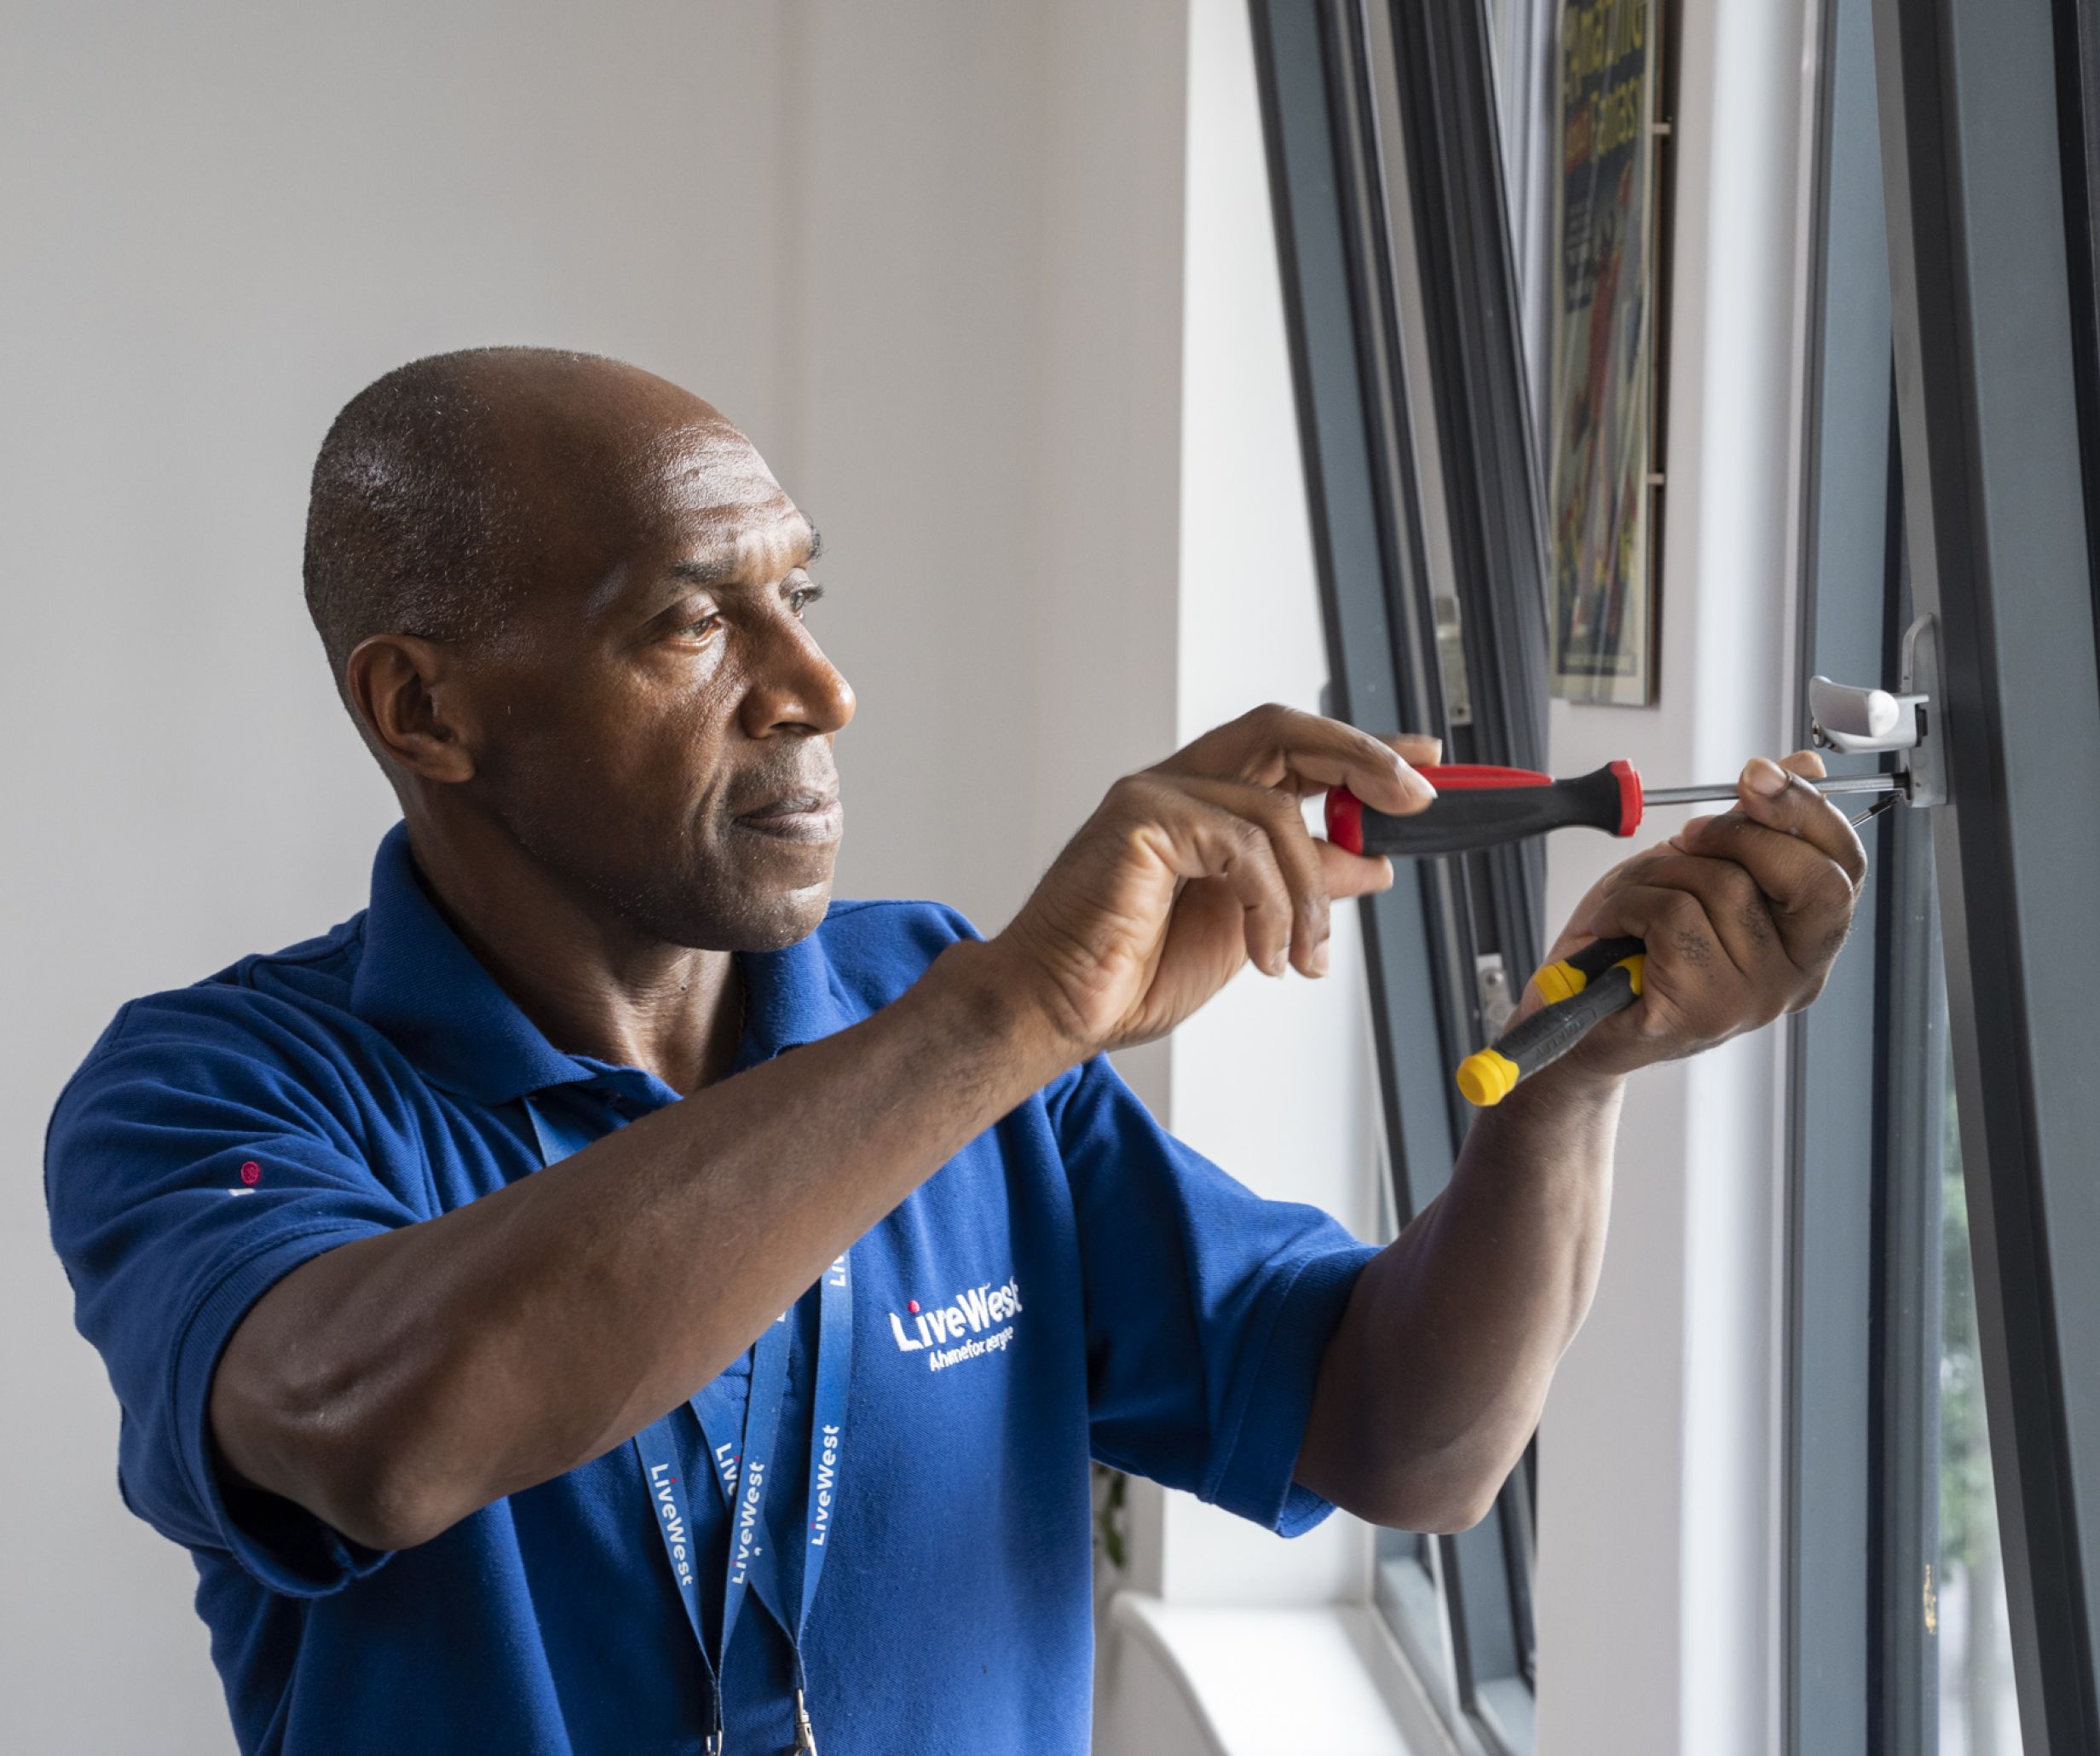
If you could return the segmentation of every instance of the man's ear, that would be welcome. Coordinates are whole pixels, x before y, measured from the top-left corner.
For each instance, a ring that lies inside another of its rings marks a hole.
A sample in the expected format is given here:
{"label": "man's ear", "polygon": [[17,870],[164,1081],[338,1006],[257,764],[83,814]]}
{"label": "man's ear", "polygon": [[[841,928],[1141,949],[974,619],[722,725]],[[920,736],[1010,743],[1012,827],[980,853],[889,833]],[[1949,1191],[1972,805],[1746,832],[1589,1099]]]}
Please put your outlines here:
{"label": "man's ear", "polygon": [[361,642],[346,660],[344,683],[349,702],[381,759],[435,783],[459,783],[473,778],[476,767],[471,748],[473,725],[455,650],[438,643],[408,635],[380,634]]}

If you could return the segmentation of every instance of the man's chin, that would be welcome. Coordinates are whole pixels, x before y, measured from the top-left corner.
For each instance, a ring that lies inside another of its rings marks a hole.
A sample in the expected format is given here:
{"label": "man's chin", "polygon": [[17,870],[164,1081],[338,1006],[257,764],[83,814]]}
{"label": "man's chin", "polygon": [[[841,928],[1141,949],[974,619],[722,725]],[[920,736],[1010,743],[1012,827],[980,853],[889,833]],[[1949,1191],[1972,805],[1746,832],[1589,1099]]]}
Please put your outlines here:
{"label": "man's chin", "polygon": [[832,898],[837,840],[818,846],[779,843],[755,846],[756,837],[738,839],[711,859],[657,871],[644,890],[632,892],[633,917],[661,942],[701,950],[759,952],[781,950],[809,936],[822,922]]}
{"label": "man's chin", "polygon": [[836,843],[828,846],[779,850],[788,858],[747,863],[736,887],[730,918],[711,923],[718,933],[726,927],[730,949],[757,952],[782,950],[811,935],[824,920],[833,895]]}
{"label": "man's chin", "polygon": [[779,950],[805,939],[822,924],[828,908],[834,886],[828,874],[821,884],[783,893],[774,898],[770,905],[753,910],[751,937],[736,946],[738,950],[753,951]]}

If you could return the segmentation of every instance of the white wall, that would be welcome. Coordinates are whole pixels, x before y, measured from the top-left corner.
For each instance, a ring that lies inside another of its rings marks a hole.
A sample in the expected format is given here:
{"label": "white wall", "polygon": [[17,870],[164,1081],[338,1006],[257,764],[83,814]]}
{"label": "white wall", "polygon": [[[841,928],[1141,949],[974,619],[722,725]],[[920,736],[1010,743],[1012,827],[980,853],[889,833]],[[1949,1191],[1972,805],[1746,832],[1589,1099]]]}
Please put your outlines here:
{"label": "white wall", "polygon": [[825,530],[826,629],[863,697],[859,719],[840,744],[851,825],[840,883],[847,893],[939,892],[992,927],[1002,921],[1115,775],[1169,748],[1178,361],[1180,41],[1171,6],[937,0],[838,1],[788,12],[793,73],[782,97],[793,179],[780,290],[790,314],[781,367],[780,471]]}
{"label": "white wall", "polygon": [[[231,1747],[184,1556],[124,1514],[113,1491],[115,1407],[46,1242],[38,1172],[42,1123],[61,1083],[122,999],[323,929],[362,905],[370,852],[393,807],[335,703],[298,595],[306,472],[335,408],[372,375],[422,351],[491,340],[575,345],[633,359],[711,396],[747,427],[827,532],[825,638],[861,690],[862,719],[840,742],[851,814],[844,891],[941,895],[997,926],[1108,779],[1170,744],[1177,463],[1181,25],[1178,8],[974,0],[470,3],[291,9],[212,0],[179,8],[135,3],[39,9],[11,20],[0,70],[0,494],[7,652],[0,956],[9,998],[0,1052],[0,1391],[11,1437],[0,1462],[0,1747],[105,1756]],[[1163,1064],[1135,1070],[1157,1097]]]}
{"label": "white wall", "polygon": [[[1190,6],[1184,321],[1176,742],[1185,742],[1257,702],[1272,701],[1316,712],[1329,672],[1320,620],[1247,8],[1243,0],[1197,0]],[[1377,1149],[1367,996],[1356,909],[1336,909],[1332,972],[1319,983],[1243,973],[1170,1040],[1171,1127],[1262,1194],[1321,1205],[1367,1238],[1373,1235]],[[1289,1544],[1183,1494],[1164,1498],[1159,1591],[1170,1603],[1205,1605],[1319,1603],[1362,1596],[1369,1585],[1370,1547],[1363,1526],[1341,1516]]]}
{"label": "white wall", "polygon": [[[1777,1645],[1781,1093],[1778,1032],[1767,1030],[1693,1060],[1647,1071],[1630,1083],[1621,1129],[1608,1253],[1593,1311],[1561,1366],[1541,1429],[1538,1601],[1540,1756],[1759,1756],[1779,1747]],[[1659,703],[1651,710],[1554,704],[1549,731],[1554,771],[1574,774],[1628,755],[1653,786],[1732,778],[1749,755],[1791,748],[1788,714],[1797,328],[1805,25],[1803,0],[1719,0],[1684,9],[1676,143],[1681,195],[1675,250]],[[1559,921],[1623,848],[1568,835],[1549,844],[1549,916]],[[1688,814],[1678,810],[1648,826],[1667,835]]]}
{"label": "white wall", "polygon": [[[1247,8],[1243,0],[1191,0],[1187,9],[1186,213],[1182,232],[1180,534],[1174,697],[1178,743],[1263,700],[1315,710],[1329,673],[1321,629]],[[1220,1756],[1275,1756],[1315,1748],[1370,1756],[1405,1756],[1400,1724],[1422,1722],[1428,1704],[1395,1677],[1368,1597],[1371,1533],[1346,1514],[1289,1543],[1190,1496],[1136,1482],[1131,1486],[1132,1590],[1117,1601],[1102,1631],[1095,1747],[1105,1756],[1203,1751]],[[1324,1206],[1364,1237],[1374,1236],[1379,1160],[1366,986],[1356,909],[1343,905],[1335,914],[1332,972],[1324,981],[1270,980],[1248,970],[1170,1039],[1168,1121],[1177,1134],[1262,1193]]]}

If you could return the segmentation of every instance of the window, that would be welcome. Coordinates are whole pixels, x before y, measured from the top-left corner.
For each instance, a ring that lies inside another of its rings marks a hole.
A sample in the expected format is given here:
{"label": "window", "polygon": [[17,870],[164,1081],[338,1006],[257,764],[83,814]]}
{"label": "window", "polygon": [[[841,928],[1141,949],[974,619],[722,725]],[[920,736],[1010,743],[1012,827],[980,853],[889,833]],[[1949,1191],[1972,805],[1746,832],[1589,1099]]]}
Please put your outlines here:
{"label": "window", "polygon": [[[1789,1023],[1785,1589],[1782,1595],[1787,1745],[1793,1756],[1926,1749],[1933,1694],[1937,1487],[1932,1442],[1941,1407],[1937,1341],[1940,1083],[1939,984],[1928,831],[1918,813],[1898,810],[1864,831],[1872,871],[1855,921],[1854,944],[1815,1008]],[[1889,295],[1870,0],[1828,0],[1817,23],[1818,86],[1804,393],[1797,720],[1806,730],[1808,678],[1819,673],[1850,683],[1893,681],[1907,617],[1892,408]],[[1832,768],[1875,766],[1871,759],[1832,759]]]}
{"label": "window", "polygon": [[1918,655],[1947,801],[1877,824],[1876,873],[1859,923],[1876,956],[1846,960],[1820,1004],[1793,1026],[1785,1665],[1789,1749],[1981,1756],[2100,1747],[2091,1592],[2100,1551],[2100,1216],[2091,1200],[2099,1082],[2068,1044],[2100,961],[2083,874],[2100,855],[2092,813],[2062,810],[2062,790],[2100,765],[2100,710],[2086,504],[2093,474],[2096,342],[2087,178],[2089,9],[2032,0],[1824,0],[1804,465],[1803,674],[1893,679],[1914,612],[1930,617]]}
{"label": "window", "polygon": [[2093,1201],[2100,1089],[2080,1024],[2100,971],[2090,878],[2100,857],[2100,813],[2064,808],[2067,793],[2100,772],[2100,686],[2086,498],[2096,435],[2087,154],[2089,9],[2039,1],[1875,0],[1905,535],[1917,607],[1937,618],[1937,689],[1949,800],[1930,814],[1977,1346],[2023,1747],[2032,1753],[2100,1748],[2100,1633],[2091,1596],[2100,1583],[2100,1214]]}
{"label": "window", "polygon": [[[1810,674],[1891,683],[1915,661],[1943,803],[1878,818],[1855,944],[1818,1007],[1791,1025],[1781,1665],[1788,1750],[1983,1756],[2100,1748],[2100,1104],[2084,1008],[2100,983],[2091,875],[2100,870],[2100,656],[2089,505],[2100,508],[2100,4],[2094,0],[1815,0],[1807,9],[1819,71],[1800,489],[1800,707]],[[1251,0],[1311,508],[1338,713],[1364,725],[1439,730],[1452,759],[1540,765],[1543,597],[1526,264],[1538,251],[1535,86],[1559,9],[1516,0]],[[1460,1132],[1444,1069],[1485,1037],[1541,933],[1534,857],[1433,861],[1365,910],[1395,1219],[1414,1213],[1448,1178]],[[1520,1752],[1532,1743],[1531,1461],[1481,1529],[1456,1539],[1393,1536],[1380,1548],[1379,1600],[1466,1747]]]}
{"label": "window", "polygon": [[[1855,943],[1818,1007],[1790,1026],[1781,1666],[1788,1750],[1985,1756],[2100,1748],[2100,1100],[2086,1019],[2100,978],[2092,875],[2100,870],[2100,630],[2092,552],[2100,488],[2100,4],[2095,0],[1817,0],[1808,9],[1819,74],[1802,430],[1799,707],[1810,675],[1892,683],[1910,667],[1927,695],[1934,805],[1878,817]],[[1552,27],[1521,0],[1252,0],[1300,418],[1337,712],[1364,725],[1439,730],[1453,759],[1540,765],[1543,579],[1522,264],[1535,251],[1536,188],[1524,100]],[[1443,1069],[1490,1032],[1510,972],[1531,967],[1541,929],[1536,861],[1509,855],[1429,862],[1365,911],[1395,1219],[1414,1213],[1448,1178],[1460,1132]],[[1486,1524],[1457,1539],[1392,1536],[1380,1549],[1378,1598],[1467,1748],[1531,1747],[1532,1463],[1527,1460]]]}
{"label": "window", "polygon": [[1936,1468],[1936,1565],[1927,1580],[1924,1605],[1926,1630],[1938,1638],[1939,1673],[1924,1717],[1936,1724],[1940,1756],[2016,1756],[2021,1747],[2003,1560],[1985,1402],[1970,1233],[1949,1062],[1938,1068],[1942,1093],[1936,1143],[1936,1190],[1939,1238],[1936,1347],[1932,1351],[1938,1391],[1936,1441],[1930,1460]]}
{"label": "window", "polygon": [[[1253,14],[1314,541],[1332,672],[1332,712],[1368,727],[1431,730],[1445,737],[1446,760],[1540,767],[1544,752],[1544,558],[1520,292],[1505,204],[1495,43],[1479,5],[1372,4],[1372,0],[1254,0]],[[1447,1182],[1464,1128],[1447,1069],[1494,1034],[1509,1003],[1508,972],[1532,969],[1541,951],[1543,850],[1532,847],[1416,864],[1416,879],[1366,904],[1365,926],[1395,1219],[1405,1223]],[[1527,1459],[1484,1523],[1456,1538],[1382,1534],[1376,1598],[1462,1747],[1517,1754],[1532,1748],[1532,1471]],[[1509,4],[1496,21],[1522,40],[1531,6]]]}

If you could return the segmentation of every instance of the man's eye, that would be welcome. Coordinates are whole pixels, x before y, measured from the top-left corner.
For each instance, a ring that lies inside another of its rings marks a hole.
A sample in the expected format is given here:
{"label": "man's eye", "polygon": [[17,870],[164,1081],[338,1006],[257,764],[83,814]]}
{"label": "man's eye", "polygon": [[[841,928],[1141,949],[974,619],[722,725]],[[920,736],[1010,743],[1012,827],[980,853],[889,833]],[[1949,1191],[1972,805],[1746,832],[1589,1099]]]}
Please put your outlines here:
{"label": "man's eye", "polygon": [[718,612],[710,610],[679,626],[674,632],[682,638],[695,640],[704,638],[710,635],[719,624],[721,618]]}
{"label": "man's eye", "polygon": [[813,582],[795,588],[790,594],[789,604],[792,612],[799,617],[810,607],[820,600],[824,594],[822,587]]}

